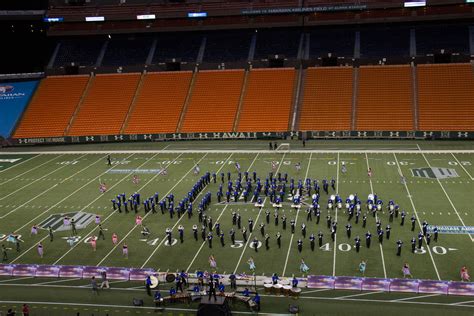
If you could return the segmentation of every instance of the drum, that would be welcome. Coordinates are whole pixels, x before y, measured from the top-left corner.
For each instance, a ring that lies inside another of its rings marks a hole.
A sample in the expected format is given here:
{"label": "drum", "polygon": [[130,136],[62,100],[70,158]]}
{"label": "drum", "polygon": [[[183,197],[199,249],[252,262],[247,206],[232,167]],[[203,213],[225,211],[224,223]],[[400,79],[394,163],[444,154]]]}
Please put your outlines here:
{"label": "drum", "polygon": [[165,280],[166,278],[166,282],[171,283],[175,281],[176,276],[173,274],[167,274]]}
{"label": "drum", "polygon": [[381,204],[377,204],[377,209],[379,212],[382,208],[382,205]]}
{"label": "drum", "polygon": [[345,208],[348,209],[350,208],[350,204],[349,203],[345,203]]}
{"label": "drum", "polygon": [[273,286],[273,293],[277,295],[280,295],[283,287],[281,284],[276,284],[274,285]]}
{"label": "drum", "polygon": [[286,285],[290,285],[290,280],[286,279],[283,279],[279,281],[279,284],[284,285],[282,286]]}
{"label": "drum", "polygon": [[292,288],[290,294],[294,299],[295,297],[295,299],[299,297],[301,292],[301,288]]}
{"label": "drum", "polygon": [[394,206],[392,203],[389,207],[390,210],[394,210]]}
{"label": "drum", "polygon": [[335,201],[335,195],[331,195],[330,198],[331,201]]}
{"label": "drum", "polygon": [[337,208],[340,210],[342,207],[342,203],[338,202],[340,203],[337,203]]}
{"label": "drum", "polygon": [[373,202],[374,198],[374,194],[369,194],[368,196],[368,200],[372,200]]}
{"label": "drum", "polygon": [[159,283],[158,278],[154,276],[150,276],[151,281],[151,285],[150,288],[152,288],[152,289],[157,287]]}
{"label": "drum", "polygon": [[283,286],[283,287],[282,291],[285,296],[289,296],[292,288],[290,285],[287,285]]}
{"label": "drum", "polygon": [[353,201],[354,201],[354,197],[355,198],[353,194],[352,193],[349,197],[350,200]]}
{"label": "drum", "polygon": [[272,292],[272,286],[273,288],[272,284],[264,284],[264,289],[266,294],[267,292],[267,294]]}
{"label": "drum", "polygon": [[271,278],[266,278],[268,279],[264,279],[263,282],[265,284],[272,284],[273,283]]}
{"label": "drum", "polygon": [[328,209],[332,209],[333,206],[332,203],[328,203]]}

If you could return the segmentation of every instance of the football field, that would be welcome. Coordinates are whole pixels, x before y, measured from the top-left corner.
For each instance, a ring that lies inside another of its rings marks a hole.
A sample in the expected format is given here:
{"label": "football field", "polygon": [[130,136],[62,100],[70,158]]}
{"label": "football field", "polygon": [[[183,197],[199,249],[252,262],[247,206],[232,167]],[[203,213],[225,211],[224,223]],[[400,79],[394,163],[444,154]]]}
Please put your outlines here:
{"label": "football field", "polygon": [[[5,263],[103,266],[149,268],[164,272],[211,270],[208,257],[214,256],[217,262],[217,272],[224,274],[235,273],[250,274],[248,259],[253,258],[258,276],[278,275],[304,277],[308,275],[347,276],[361,276],[358,267],[362,260],[367,262],[366,277],[401,278],[403,263],[409,263],[414,279],[460,280],[460,268],[464,266],[473,269],[474,255],[474,198],[474,152],[470,143],[427,143],[374,141],[370,142],[308,143],[304,149],[298,142],[291,143],[291,150],[282,152],[269,151],[265,142],[242,142],[238,143],[214,142],[172,143],[132,146],[109,145],[32,148],[28,150],[0,152],[0,240],[8,249]],[[168,212],[145,213],[142,205],[137,211],[152,234],[145,238],[135,220],[137,214],[113,211],[111,199],[124,192],[127,197],[138,191],[144,200],[158,192],[160,200],[172,193],[175,197],[175,205],[186,196],[198,179],[207,171],[218,174],[216,184],[212,181],[195,200],[193,216],[170,217]],[[240,194],[238,201],[225,202],[228,172],[234,184],[238,174],[236,163],[251,175],[255,170],[263,185],[270,172],[288,176],[287,192],[278,214],[279,222],[275,225],[275,209],[262,190],[263,208],[255,207],[251,194],[246,204]],[[304,196],[301,208],[293,208],[288,188],[290,180],[319,180],[321,186],[320,201],[321,218],[318,225],[314,213],[309,220],[307,210],[311,204],[311,197]],[[218,236],[214,236],[212,248],[201,237],[201,225],[198,221],[197,205],[206,192],[212,192],[212,202],[206,212],[225,234],[223,247]],[[424,238],[422,247],[412,253],[410,240],[421,231],[423,221],[440,228],[438,240],[427,245]],[[360,221],[351,220],[351,233],[349,238],[345,227],[349,222],[344,203],[349,195],[356,195],[362,200]],[[232,222],[232,212],[241,214],[242,227],[248,228],[248,220],[253,219],[254,229],[245,242],[241,231]],[[405,224],[401,226],[401,215],[389,222],[388,201],[392,200],[406,212]],[[374,217],[365,204],[369,194],[376,194],[384,203]],[[83,224],[75,234],[61,225],[63,216],[79,218]],[[90,240],[99,233],[95,221],[96,214],[100,216],[106,239],[97,239],[97,250],[93,251]],[[379,242],[376,231],[376,220],[380,220],[384,231],[389,224],[391,228],[390,240],[383,236],[383,242]],[[338,193],[342,199],[342,210],[327,210],[327,200]],[[337,224],[337,233],[333,241],[327,223],[328,214]],[[221,183],[221,173],[225,175],[223,201],[218,204],[216,194]],[[327,195],[321,188],[323,179],[336,181]],[[8,239],[9,234],[20,235],[20,252]],[[54,222],[57,228],[52,243],[45,227]],[[261,222],[270,238],[268,250],[260,230]],[[2,278],[0,284],[21,284],[25,281]],[[371,248],[366,248],[365,237],[368,230],[372,235]],[[179,242],[178,225],[184,226],[184,242]],[[316,247],[311,251],[309,235],[316,234]],[[300,271],[301,259],[310,267],[308,274]],[[198,240],[193,239],[192,227],[195,223],[199,228]],[[358,236],[362,239],[360,251],[356,252],[354,239]],[[44,245],[44,257],[40,257],[36,248],[39,242]],[[172,244],[167,243],[165,231],[172,228]],[[129,247],[128,259],[121,254],[124,242]],[[231,228],[235,229],[235,245],[231,244],[229,233]],[[401,256],[397,256],[397,239],[403,242]],[[452,305],[454,311],[473,310],[459,305]],[[39,225],[39,234],[31,235],[32,225]],[[106,183],[106,193],[99,192],[99,183]],[[288,226],[283,230],[281,218],[285,214]],[[27,284],[39,284],[48,280],[28,280]],[[281,232],[281,247],[277,246],[276,233]],[[253,248],[251,241],[258,238],[258,252]],[[295,234],[291,233],[290,220],[295,220]],[[298,251],[297,242],[300,238],[303,243],[302,252]],[[367,217],[366,228],[362,227],[362,217],[365,213]],[[318,245],[318,232],[323,234],[322,246]],[[112,243],[112,233],[117,234],[119,243]],[[302,236],[301,224],[306,224],[306,237]],[[110,153],[113,165],[108,166],[106,158]],[[416,218],[414,232],[411,223],[412,215]],[[132,181],[134,174],[140,178],[138,184]],[[200,166],[200,173],[195,175],[196,164]],[[347,172],[340,172],[343,164],[347,167]],[[269,223],[266,219],[266,210],[270,211]],[[0,291],[8,290],[8,286],[1,286]],[[272,312],[285,312],[280,310],[268,308]],[[370,167],[372,176],[367,175]]]}

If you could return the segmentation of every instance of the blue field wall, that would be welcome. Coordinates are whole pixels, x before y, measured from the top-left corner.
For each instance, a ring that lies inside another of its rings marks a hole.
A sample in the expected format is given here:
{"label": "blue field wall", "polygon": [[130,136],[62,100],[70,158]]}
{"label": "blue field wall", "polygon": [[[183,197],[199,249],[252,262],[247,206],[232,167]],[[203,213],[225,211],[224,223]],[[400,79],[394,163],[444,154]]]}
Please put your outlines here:
{"label": "blue field wall", "polygon": [[34,81],[18,82],[0,83],[0,136],[6,138],[10,136],[18,120],[25,109],[37,87],[39,81]]}

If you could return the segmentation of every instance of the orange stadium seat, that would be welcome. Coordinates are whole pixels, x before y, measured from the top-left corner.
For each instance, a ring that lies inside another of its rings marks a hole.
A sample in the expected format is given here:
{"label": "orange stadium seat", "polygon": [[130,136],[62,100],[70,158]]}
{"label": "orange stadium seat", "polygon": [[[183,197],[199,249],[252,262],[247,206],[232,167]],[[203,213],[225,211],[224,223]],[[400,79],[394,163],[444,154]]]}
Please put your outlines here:
{"label": "orange stadium seat", "polygon": [[244,76],[244,70],[234,70],[202,71],[198,73],[190,102],[187,108],[181,130],[181,132],[231,132],[232,130],[238,107]]}
{"label": "orange stadium seat", "polygon": [[293,97],[295,74],[295,69],[286,68],[284,69],[257,69],[250,71],[247,86],[238,124],[237,130],[243,132],[274,131],[287,131],[289,128],[289,122]]}
{"label": "orange stadium seat", "polygon": [[140,74],[119,74],[97,75],[85,99],[78,112],[68,133],[69,136],[92,135],[108,135],[119,134],[135,93],[140,78]]}
{"label": "orange stadium seat", "polygon": [[299,130],[303,131],[316,130],[351,130],[353,78],[352,80],[353,71],[351,67],[326,67],[324,68],[308,68],[306,74],[303,101],[300,116]]}
{"label": "orange stadium seat", "polygon": [[406,131],[414,129],[413,118],[413,108],[412,85],[411,68],[407,65],[399,66],[368,66],[359,68],[356,119],[356,130],[362,130],[367,131],[374,130],[397,131]]}
{"label": "orange stadium seat", "polygon": [[192,76],[192,71],[183,71],[181,72],[170,72],[150,73],[145,76],[144,82],[125,130],[125,134],[172,133],[176,132],[181,113],[188,91]]}
{"label": "orange stadium seat", "polygon": [[442,64],[438,65],[421,65],[417,66],[418,77],[418,107],[419,129],[431,131],[443,130],[458,131],[474,131],[474,73],[471,64]]}
{"label": "orange stadium seat", "polygon": [[80,100],[89,79],[89,76],[68,76],[54,77],[54,76],[43,79],[27,109],[24,113],[21,121],[15,132],[13,137],[18,138],[45,137],[58,137],[63,136],[77,105]]}

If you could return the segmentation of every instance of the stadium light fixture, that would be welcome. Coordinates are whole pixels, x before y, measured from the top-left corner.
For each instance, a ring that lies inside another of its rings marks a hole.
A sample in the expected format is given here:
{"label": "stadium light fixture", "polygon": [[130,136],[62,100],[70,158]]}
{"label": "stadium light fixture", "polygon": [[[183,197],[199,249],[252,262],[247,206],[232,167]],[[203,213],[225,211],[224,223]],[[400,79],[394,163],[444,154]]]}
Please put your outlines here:
{"label": "stadium light fixture", "polygon": [[190,12],[187,14],[188,18],[201,18],[206,17],[208,16],[207,12]]}
{"label": "stadium light fixture", "polygon": [[410,7],[422,7],[426,6],[426,1],[412,1],[408,2],[404,2],[404,6],[405,8]]}
{"label": "stadium light fixture", "polygon": [[86,22],[96,22],[105,21],[105,17],[103,16],[95,16],[93,17],[85,17]]}
{"label": "stadium light fixture", "polygon": [[137,20],[152,20],[156,19],[156,15],[154,14],[148,14],[146,15],[137,15]]}

